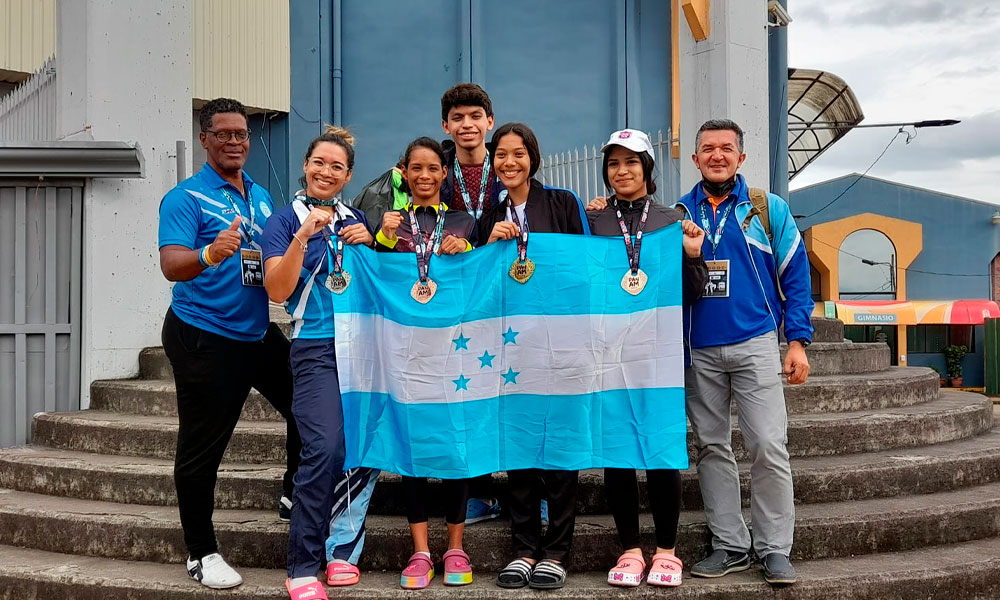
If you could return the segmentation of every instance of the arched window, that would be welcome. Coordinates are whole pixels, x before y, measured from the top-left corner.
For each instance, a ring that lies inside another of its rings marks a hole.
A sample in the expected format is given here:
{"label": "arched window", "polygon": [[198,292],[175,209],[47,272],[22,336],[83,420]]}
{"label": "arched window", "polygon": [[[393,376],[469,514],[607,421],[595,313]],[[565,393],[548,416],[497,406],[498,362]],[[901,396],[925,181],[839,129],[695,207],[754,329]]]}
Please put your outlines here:
{"label": "arched window", "polygon": [[877,230],[865,229],[856,231],[846,237],[840,249],[839,260],[839,295],[842,300],[896,300],[896,252],[893,244],[885,234]]}

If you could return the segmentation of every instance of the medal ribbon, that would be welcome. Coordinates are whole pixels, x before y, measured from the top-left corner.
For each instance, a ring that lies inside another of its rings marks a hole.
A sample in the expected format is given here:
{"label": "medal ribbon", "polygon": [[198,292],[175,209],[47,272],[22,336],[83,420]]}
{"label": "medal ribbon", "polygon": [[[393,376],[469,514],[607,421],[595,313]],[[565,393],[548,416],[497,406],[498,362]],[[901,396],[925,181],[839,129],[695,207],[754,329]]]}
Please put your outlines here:
{"label": "medal ribbon", "polygon": [[[332,238],[330,231],[336,223],[336,219],[339,215],[339,211],[335,209],[335,220],[329,225],[323,228],[321,232],[328,246],[328,262],[330,259],[330,251],[332,251],[333,257],[333,262],[330,268],[331,273],[336,276],[341,275],[342,271],[344,242],[341,236],[337,233],[335,244]],[[315,199],[305,196],[297,196],[296,198],[305,203],[311,211],[313,208]],[[336,206],[339,202],[339,197],[335,197],[329,206]]]}
{"label": "medal ribbon", "polygon": [[456,158],[454,165],[454,171],[457,182],[468,212],[478,220],[482,216],[489,174],[490,164],[490,156],[488,150],[483,163],[481,185],[479,192],[478,204],[472,204],[470,195],[466,186],[459,162]]}
{"label": "medal ribbon", "polygon": [[247,195],[246,200],[250,213],[249,225],[243,217],[242,212],[230,192],[223,187],[222,190],[223,194],[227,199],[236,213],[241,219],[241,223],[240,228],[241,232],[241,236],[248,244],[252,243],[256,213],[251,195],[250,186],[246,189]]}
{"label": "medal ribbon", "polygon": [[523,263],[527,258],[527,250],[529,234],[528,218],[525,212],[523,225],[521,224],[507,190],[503,190],[500,194],[501,203],[505,201],[513,223],[518,227],[519,234],[516,240],[519,260]]}
{"label": "medal ribbon", "polygon": [[[714,235],[708,235],[710,242],[711,240],[713,251],[713,259],[715,256],[717,247],[721,240],[725,223],[736,201],[727,205],[720,218]],[[710,224],[705,207],[708,202],[707,199],[699,204],[701,223],[707,235],[711,231]]]}
{"label": "medal ribbon", "polygon": [[613,204],[623,236],[631,272],[634,276],[638,272],[641,246],[642,233],[648,216],[649,209],[651,202],[647,196],[636,233],[636,237],[634,247],[627,227],[622,214],[619,208],[617,198],[613,198]]}
{"label": "medal ribbon", "polygon": [[414,248],[417,257],[419,281],[425,285],[428,279],[430,256],[438,252],[442,243],[444,224],[444,207],[439,204],[437,208],[437,216],[434,229],[429,241],[425,239],[417,221],[412,200],[408,209]]}

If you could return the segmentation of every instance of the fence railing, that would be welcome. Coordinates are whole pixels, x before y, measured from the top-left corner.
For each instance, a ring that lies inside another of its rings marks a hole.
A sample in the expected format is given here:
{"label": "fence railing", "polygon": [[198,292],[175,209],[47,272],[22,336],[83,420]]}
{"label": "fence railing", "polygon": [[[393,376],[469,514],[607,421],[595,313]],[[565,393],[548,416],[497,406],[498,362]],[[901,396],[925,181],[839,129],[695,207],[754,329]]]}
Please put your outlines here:
{"label": "fence railing", "polygon": [[56,135],[56,71],[54,58],[50,58],[45,64],[28,79],[0,100],[0,141],[41,141],[54,140]]}
{"label": "fence railing", "polygon": [[[551,154],[544,157],[538,175],[539,179],[548,185],[570,189],[576,192],[585,204],[594,197],[611,195],[611,191],[605,187],[602,174],[603,156],[600,151],[601,145],[595,145],[575,148],[567,151]],[[671,156],[671,138],[670,131],[659,130],[650,136],[655,157],[654,178],[657,188],[654,199],[661,203],[673,204],[679,196],[679,162]]]}

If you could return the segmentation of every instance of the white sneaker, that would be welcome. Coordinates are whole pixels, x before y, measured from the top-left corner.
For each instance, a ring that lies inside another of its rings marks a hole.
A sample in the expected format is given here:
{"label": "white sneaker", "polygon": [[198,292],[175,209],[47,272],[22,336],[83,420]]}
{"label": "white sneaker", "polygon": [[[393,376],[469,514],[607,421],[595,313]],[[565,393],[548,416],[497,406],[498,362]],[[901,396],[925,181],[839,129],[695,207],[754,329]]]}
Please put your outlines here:
{"label": "white sneaker", "polygon": [[235,587],[243,583],[242,578],[232,567],[228,565],[219,553],[212,553],[199,560],[193,560],[189,557],[186,564],[188,573],[191,577],[203,585],[213,589],[225,589]]}

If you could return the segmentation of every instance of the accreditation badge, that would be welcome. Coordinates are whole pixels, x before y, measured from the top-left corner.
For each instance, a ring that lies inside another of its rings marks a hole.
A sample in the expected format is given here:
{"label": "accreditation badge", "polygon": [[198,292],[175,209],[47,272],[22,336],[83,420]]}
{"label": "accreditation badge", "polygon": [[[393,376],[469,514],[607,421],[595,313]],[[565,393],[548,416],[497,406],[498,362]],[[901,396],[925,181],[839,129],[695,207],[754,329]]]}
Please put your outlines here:
{"label": "accreditation badge", "polygon": [[261,251],[250,249],[241,249],[240,253],[241,259],[242,282],[243,286],[252,287],[263,287],[264,279],[262,264],[262,256]]}
{"label": "accreditation badge", "polygon": [[708,268],[708,279],[703,296],[703,298],[728,298],[730,290],[730,260],[709,260],[705,261]]}

